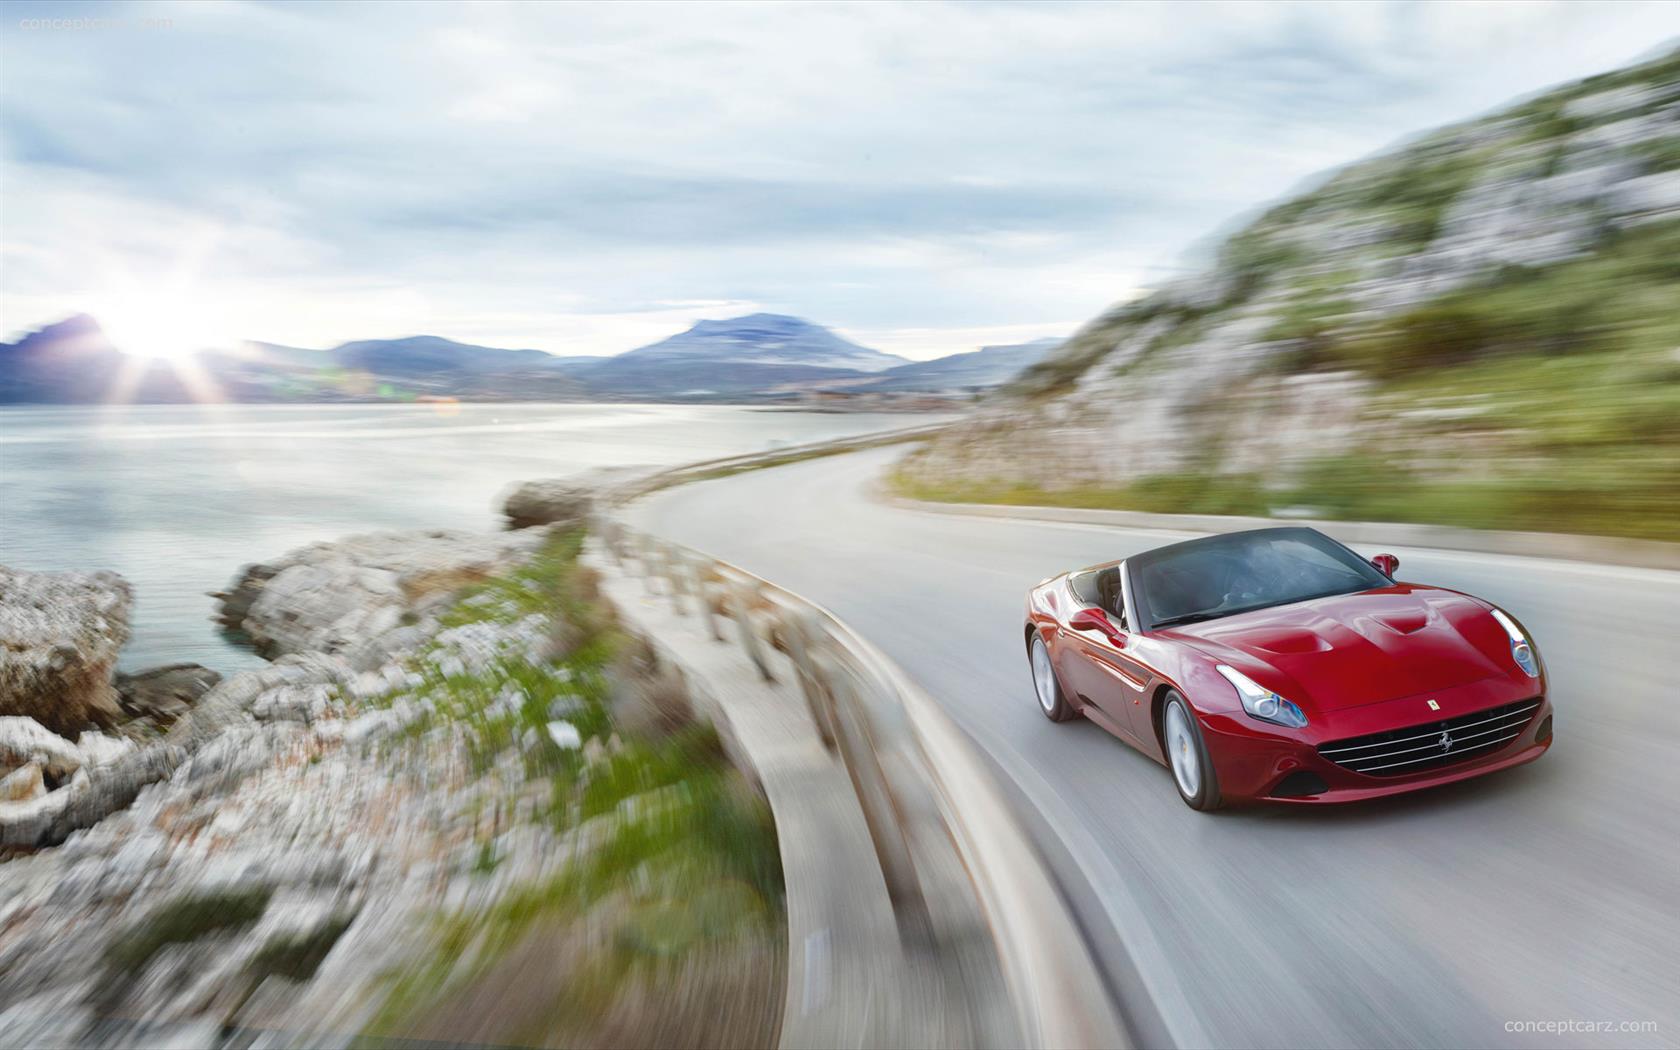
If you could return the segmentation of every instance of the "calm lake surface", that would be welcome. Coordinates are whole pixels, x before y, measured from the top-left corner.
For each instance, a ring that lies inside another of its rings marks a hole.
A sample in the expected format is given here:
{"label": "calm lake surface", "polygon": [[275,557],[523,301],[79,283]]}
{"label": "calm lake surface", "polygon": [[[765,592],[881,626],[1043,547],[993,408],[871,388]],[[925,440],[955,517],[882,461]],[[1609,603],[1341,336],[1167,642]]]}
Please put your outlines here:
{"label": "calm lake surface", "polygon": [[0,563],[29,570],[114,570],[135,586],[134,631],[121,660],[125,670],[178,661],[197,661],[224,672],[263,661],[221,640],[211,620],[214,605],[206,592],[223,589],[245,563],[267,559],[309,542],[367,531],[436,528],[499,528],[498,497],[513,481],[571,474],[599,466],[668,465],[929,422],[943,417],[795,412],[731,406],[478,404],[453,406],[430,405],[21,407],[0,409]]}

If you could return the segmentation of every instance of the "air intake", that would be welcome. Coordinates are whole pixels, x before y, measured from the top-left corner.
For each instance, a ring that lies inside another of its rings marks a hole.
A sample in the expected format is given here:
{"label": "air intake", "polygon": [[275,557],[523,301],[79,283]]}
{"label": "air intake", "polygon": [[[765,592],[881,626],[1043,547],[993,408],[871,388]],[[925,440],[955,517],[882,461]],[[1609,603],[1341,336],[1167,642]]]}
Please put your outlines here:
{"label": "air intake", "polygon": [[1326,782],[1317,774],[1306,770],[1297,770],[1283,778],[1271,792],[1273,798],[1298,798],[1314,796],[1325,793],[1328,789]]}

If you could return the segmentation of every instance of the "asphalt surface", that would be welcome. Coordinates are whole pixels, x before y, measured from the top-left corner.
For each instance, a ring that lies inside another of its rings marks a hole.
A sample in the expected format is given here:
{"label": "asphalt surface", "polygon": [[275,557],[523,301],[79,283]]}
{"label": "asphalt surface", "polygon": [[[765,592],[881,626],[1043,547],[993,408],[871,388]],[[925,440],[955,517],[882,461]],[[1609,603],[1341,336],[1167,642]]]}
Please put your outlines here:
{"label": "asphalt surface", "polygon": [[[1085,721],[1053,725],[1036,708],[1020,637],[1024,592],[1044,576],[1181,539],[1184,534],[922,513],[893,507],[870,497],[880,470],[902,451],[888,448],[759,471],[661,492],[631,509],[635,524],[744,567],[823,604],[881,647],[938,698],[1008,777],[1036,834],[1047,836],[1070,898],[1145,1041],[1189,1046],[1680,1046],[1680,573],[1397,547],[1401,579],[1460,588],[1509,608],[1534,633],[1551,673],[1557,742],[1535,764],[1410,796],[1340,807],[1269,807],[1196,814],[1179,801],[1167,770]],[[1571,1031],[1511,1031],[1511,1025],[1573,1023]]]}

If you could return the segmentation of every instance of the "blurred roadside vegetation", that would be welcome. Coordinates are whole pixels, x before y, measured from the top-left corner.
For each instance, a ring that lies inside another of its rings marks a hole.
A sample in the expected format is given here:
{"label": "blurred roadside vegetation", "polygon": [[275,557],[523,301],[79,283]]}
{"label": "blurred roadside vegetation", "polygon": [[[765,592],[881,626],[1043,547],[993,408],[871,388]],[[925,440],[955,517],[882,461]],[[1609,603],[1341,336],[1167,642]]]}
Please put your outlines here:
{"label": "blurred roadside vegetation", "polygon": [[[570,858],[554,875],[496,891],[488,900],[436,916],[428,954],[389,975],[390,994],[361,1037],[363,1046],[413,1045],[413,1041],[557,1046],[642,1045],[771,1045],[778,1030],[785,972],[782,879],[774,825],[766,803],[729,762],[713,727],[694,718],[682,681],[618,628],[578,559],[582,533],[558,534],[532,563],[465,593],[444,620],[446,628],[548,615],[555,626],[557,659],[547,664],[504,655],[483,669],[446,672],[424,658],[414,662],[436,711],[408,729],[396,748],[423,746],[427,733],[443,724],[464,734],[479,774],[517,752],[527,778],[547,780],[549,803],[535,817],[568,842]],[[507,860],[489,840],[480,843],[477,870],[488,880]],[[582,747],[560,747],[548,729],[558,716],[579,732]]]}
{"label": "blurred roadside vegetation", "polygon": [[[1339,302],[1303,298],[1281,314],[1266,338],[1292,345],[1273,362],[1281,374],[1354,369],[1372,381],[1366,414],[1377,437],[1339,454],[1307,459],[1285,484],[1259,474],[1195,470],[1142,477],[1123,485],[1057,485],[1014,478],[938,477],[903,467],[893,477],[895,490],[912,498],[938,501],[1130,509],[1164,513],[1268,515],[1281,508],[1301,508],[1328,519],[1416,522],[1479,528],[1582,533],[1680,542],[1680,220],[1617,233],[1594,255],[1541,268],[1507,267],[1490,280],[1395,314],[1359,318]],[[1490,468],[1462,477],[1408,466],[1414,446],[1391,447],[1383,420],[1403,416],[1407,430],[1448,449],[1461,438],[1466,458],[1494,458]],[[1148,359],[1130,366],[1147,383]]]}
{"label": "blurred roadside vegetation", "polygon": [[[1113,308],[1017,379],[969,426],[956,428],[905,459],[893,478],[897,492],[925,500],[1124,508],[1167,513],[1284,514],[1680,541],[1680,184],[1680,48],[1647,62],[1571,84],[1338,170],[1317,186],[1269,209],[1223,243],[1210,273]],[[1057,449],[1101,447],[1145,439],[1126,422],[1134,406],[1143,406],[1187,466],[1172,473],[1126,478],[1123,469],[1056,459]],[[1269,451],[1263,466],[1238,453],[1257,425],[1309,436]],[[1324,397],[1354,425],[1315,446],[1311,436],[1312,397]],[[1490,260],[1545,259],[1531,266]]]}

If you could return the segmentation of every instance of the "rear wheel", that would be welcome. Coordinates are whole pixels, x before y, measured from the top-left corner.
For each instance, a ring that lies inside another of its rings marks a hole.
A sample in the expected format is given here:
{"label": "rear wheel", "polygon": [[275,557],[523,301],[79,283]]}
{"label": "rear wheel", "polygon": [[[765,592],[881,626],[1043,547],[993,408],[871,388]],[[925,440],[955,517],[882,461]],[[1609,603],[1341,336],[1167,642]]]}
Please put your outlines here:
{"label": "rear wheel", "polygon": [[1162,743],[1181,797],[1191,808],[1202,811],[1218,808],[1221,804],[1215,772],[1204,743],[1196,717],[1183,697],[1175,691],[1167,693],[1162,726]]}
{"label": "rear wheel", "polygon": [[1030,643],[1030,663],[1035,690],[1041,709],[1050,720],[1058,722],[1066,721],[1074,717],[1076,713],[1066,699],[1057,679],[1047,647],[1042,638],[1035,635]]}

